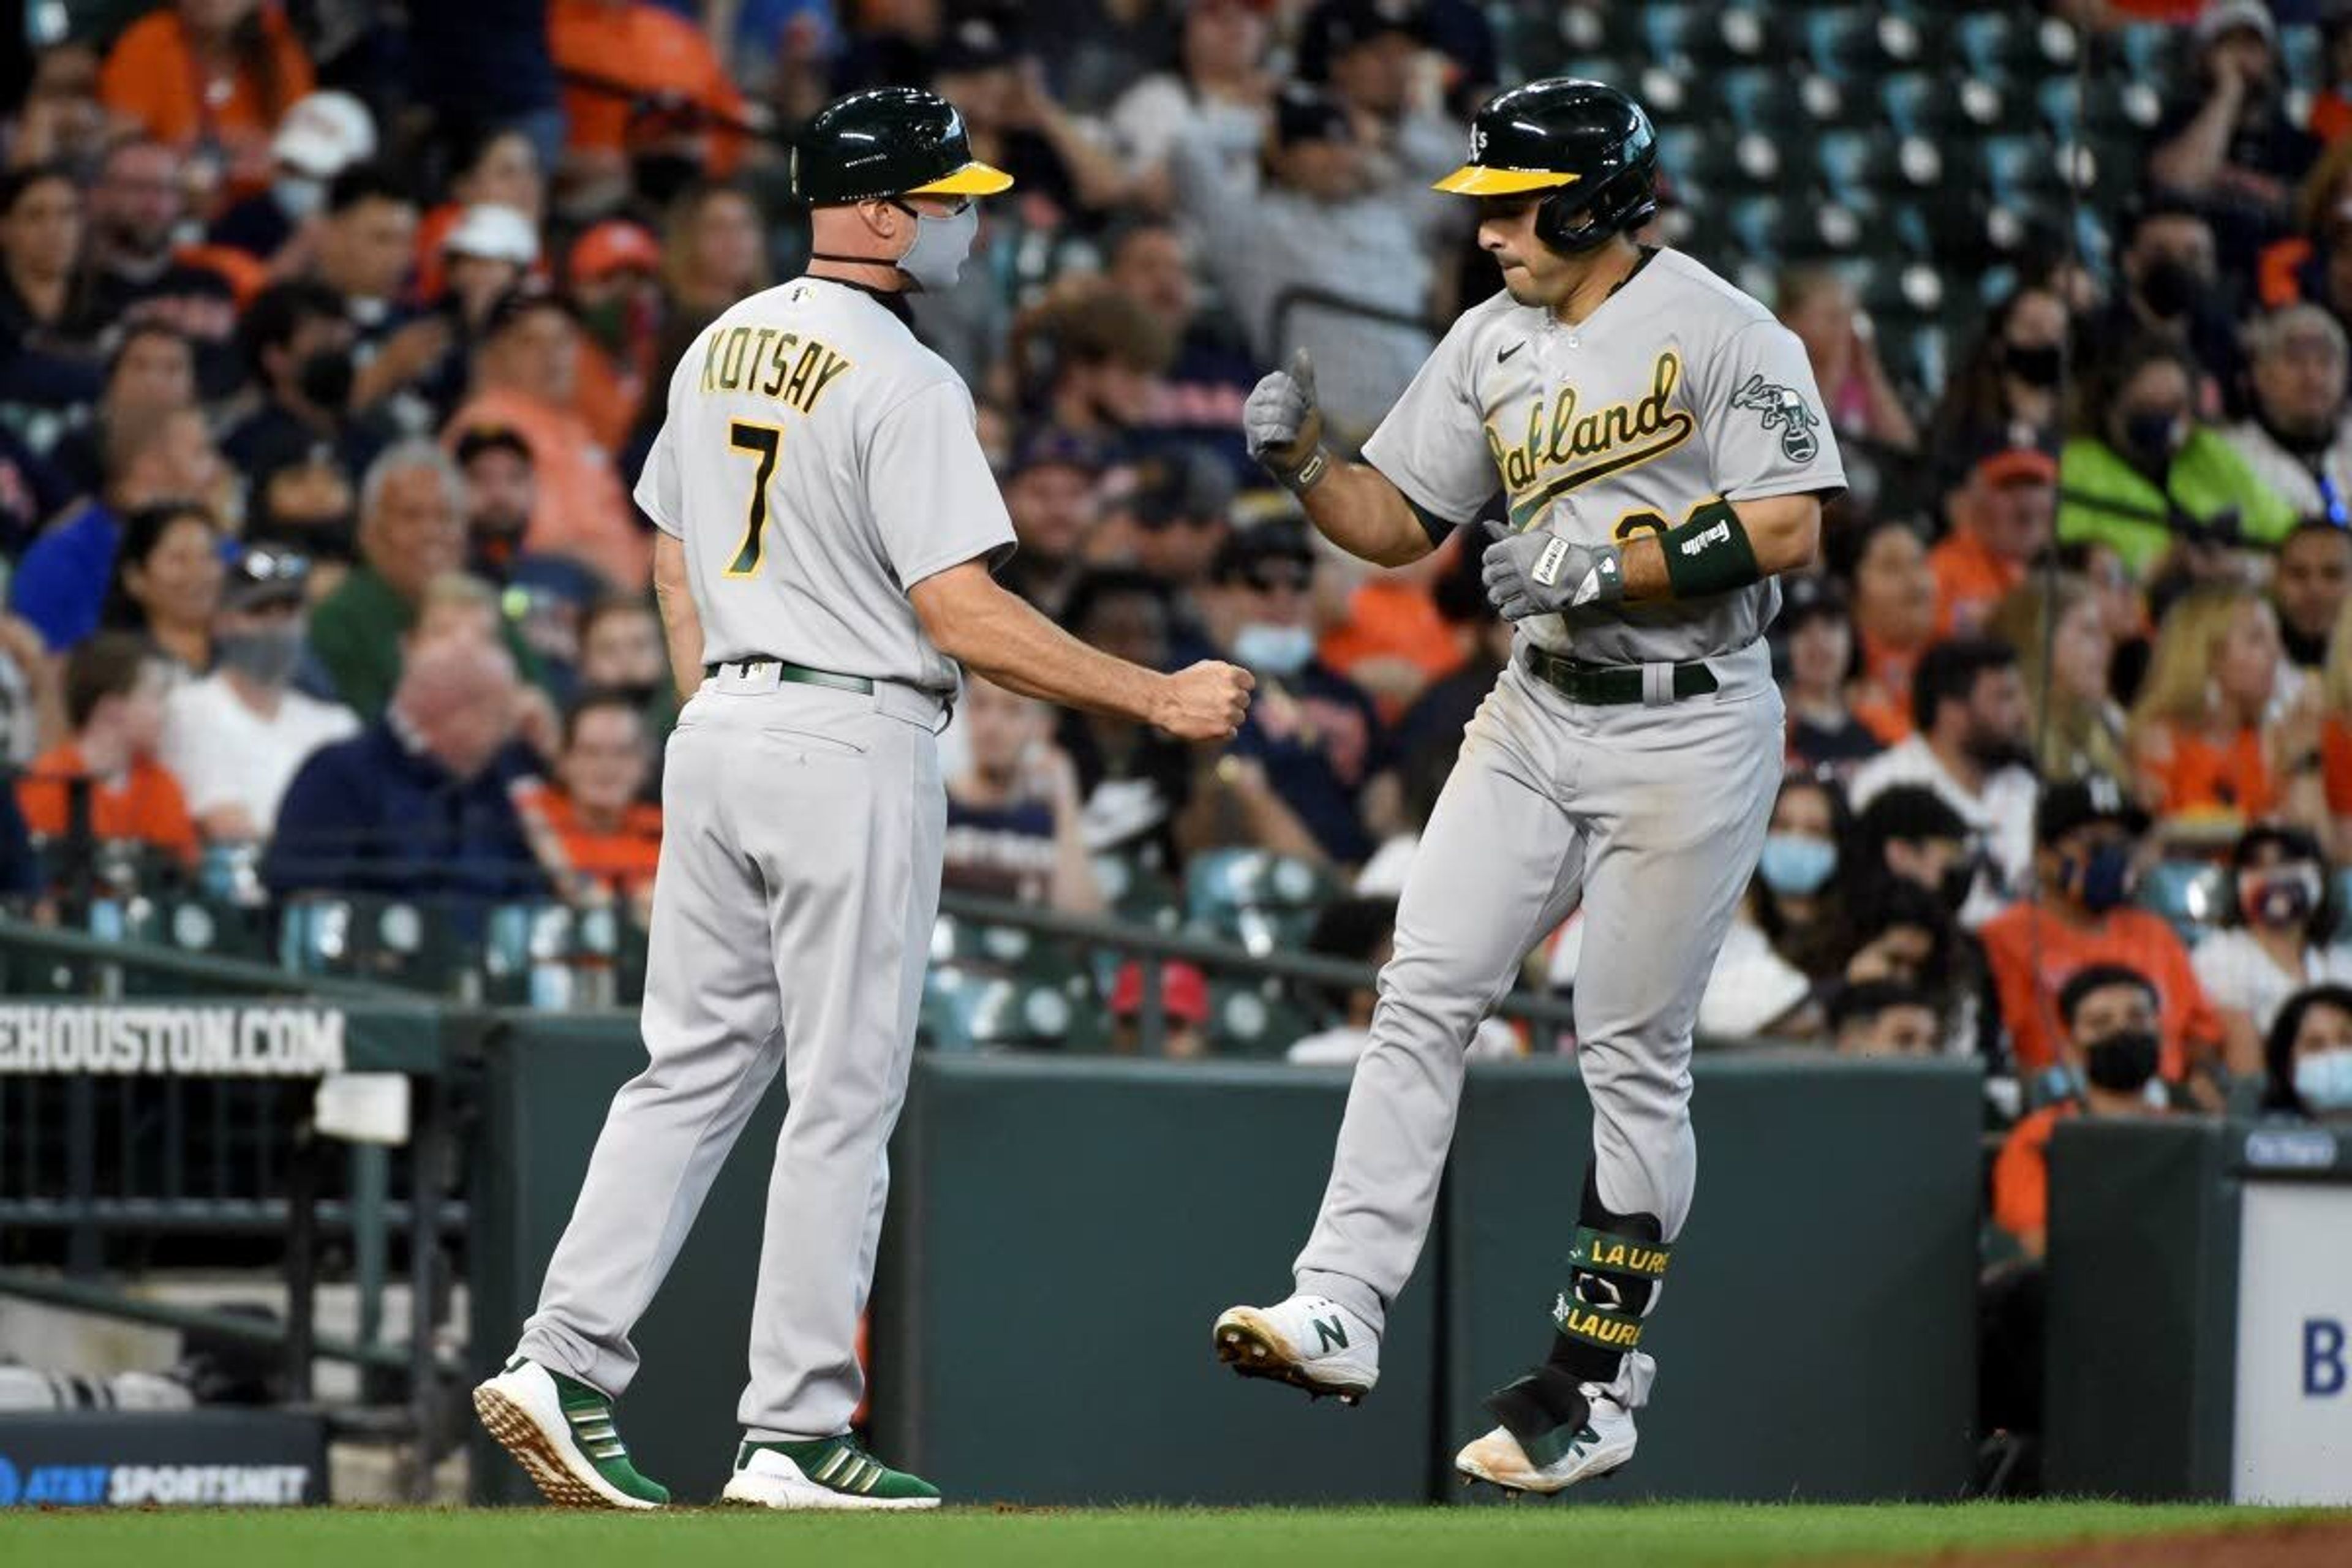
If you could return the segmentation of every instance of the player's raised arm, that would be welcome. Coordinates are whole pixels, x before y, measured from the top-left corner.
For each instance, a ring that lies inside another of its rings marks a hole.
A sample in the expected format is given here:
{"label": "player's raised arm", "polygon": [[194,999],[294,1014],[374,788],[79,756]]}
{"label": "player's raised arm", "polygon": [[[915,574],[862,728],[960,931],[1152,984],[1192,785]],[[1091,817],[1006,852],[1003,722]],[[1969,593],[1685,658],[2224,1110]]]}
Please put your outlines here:
{"label": "player's raised arm", "polygon": [[1407,498],[1389,479],[1370,465],[1336,459],[1322,444],[1322,418],[1317,403],[1313,364],[1306,350],[1300,349],[1287,368],[1263,377],[1244,405],[1244,424],[1249,452],[1280,482],[1298,496],[1310,521],[1328,540],[1352,554],[1382,566],[1398,566],[1421,559],[1434,548],[1434,538]]}
{"label": "player's raised arm", "polygon": [[943,653],[997,684],[1039,699],[1147,721],[1183,740],[1229,740],[1240,727],[1255,681],[1247,669],[1210,660],[1167,676],[1101,652],[1071,637],[992,578],[983,561],[975,558],[929,576],[909,588],[909,597],[929,637]]}

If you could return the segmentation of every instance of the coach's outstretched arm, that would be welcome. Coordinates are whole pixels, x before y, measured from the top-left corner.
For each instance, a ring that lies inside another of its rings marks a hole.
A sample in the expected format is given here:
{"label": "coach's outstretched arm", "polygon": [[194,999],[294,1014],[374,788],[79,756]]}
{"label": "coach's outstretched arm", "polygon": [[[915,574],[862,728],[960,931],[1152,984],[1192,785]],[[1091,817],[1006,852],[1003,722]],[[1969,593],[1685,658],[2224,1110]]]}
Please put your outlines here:
{"label": "coach's outstretched arm", "polygon": [[1402,492],[1370,465],[1336,460],[1321,444],[1322,420],[1317,405],[1313,364],[1306,350],[1299,349],[1287,368],[1264,377],[1244,405],[1244,424],[1248,450],[1276,479],[1298,496],[1310,521],[1329,540],[1356,557],[1391,568],[1421,559],[1434,548],[1433,538]]}
{"label": "coach's outstretched arm", "polygon": [[972,559],[914,584],[908,595],[927,635],[941,652],[996,684],[1043,700],[1142,721],[1188,742],[1232,739],[1243,721],[1255,680],[1246,669],[1216,661],[1201,661],[1174,675],[1164,675],[1101,652],[1072,637],[992,579],[983,562]]}

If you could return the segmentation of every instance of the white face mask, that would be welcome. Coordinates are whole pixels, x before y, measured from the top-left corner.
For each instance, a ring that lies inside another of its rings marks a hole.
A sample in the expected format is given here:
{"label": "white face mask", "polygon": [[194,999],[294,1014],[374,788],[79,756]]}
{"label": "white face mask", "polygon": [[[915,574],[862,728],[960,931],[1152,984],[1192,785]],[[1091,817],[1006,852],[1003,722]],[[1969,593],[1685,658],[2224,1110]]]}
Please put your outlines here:
{"label": "white face mask", "polygon": [[919,290],[940,293],[956,286],[961,267],[969,254],[977,231],[978,215],[977,205],[968,201],[960,212],[950,217],[932,217],[917,213],[916,234],[908,250],[894,263]]}
{"label": "white face mask", "polygon": [[2306,1055],[2294,1062],[2294,1089],[2311,1110],[2320,1112],[2352,1110],[2352,1047],[2338,1047]]}
{"label": "white face mask", "polygon": [[287,174],[274,181],[272,192],[277,204],[289,217],[299,222],[318,213],[323,206],[327,192],[326,182],[305,175]]}

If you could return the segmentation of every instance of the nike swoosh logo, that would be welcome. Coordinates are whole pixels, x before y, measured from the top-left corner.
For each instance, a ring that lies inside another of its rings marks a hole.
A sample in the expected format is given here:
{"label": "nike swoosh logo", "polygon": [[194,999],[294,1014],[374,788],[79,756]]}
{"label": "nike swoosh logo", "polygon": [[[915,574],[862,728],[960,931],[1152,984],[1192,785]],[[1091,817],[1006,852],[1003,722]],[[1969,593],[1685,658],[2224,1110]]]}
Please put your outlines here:
{"label": "nike swoosh logo", "polygon": [[1526,346],[1525,340],[1507,349],[1498,352],[1497,363],[1506,362],[1522,348]]}

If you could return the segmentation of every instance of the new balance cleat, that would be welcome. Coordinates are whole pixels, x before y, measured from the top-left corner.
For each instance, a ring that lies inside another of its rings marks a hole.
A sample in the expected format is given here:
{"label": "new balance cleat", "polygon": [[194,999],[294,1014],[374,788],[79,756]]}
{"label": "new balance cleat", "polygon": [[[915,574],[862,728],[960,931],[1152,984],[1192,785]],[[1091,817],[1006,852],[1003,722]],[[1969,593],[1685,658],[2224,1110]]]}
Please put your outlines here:
{"label": "new balance cleat", "polygon": [[853,1436],[845,1436],[798,1442],[746,1440],[739,1448],[735,1469],[722,1493],[722,1501],[782,1510],[899,1510],[938,1508],[941,1499],[938,1489],[919,1478],[886,1466],[867,1453]]}
{"label": "new balance cleat", "polygon": [[549,1501],[563,1507],[651,1510],[669,1502],[666,1488],[638,1473],[615,1429],[609,1397],[590,1385],[518,1356],[473,1392],[474,1408],[486,1429],[513,1457]]}
{"label": "new balance cleat", "polygon": [[1378,1382],[1378,1335],[1351,1310],[1324,1297],[1295,1295],[1267,1309],[1236,1305],[1217,1319],[1213,1334],[1216,1358],[1243,1376],[1271,1379],[1305,1390],[1313,1397],[1334,1396],[1350,1406],[1360,1402]]}
{"label": "new balance cleat", "polygon": [[1580,1481],[1603,1478],[1622,1468],[1634,1453],[1636,1435],[1632,1413],[1590,1384],[1584,1387],[1589,1410],[1582,1423],[1557,1426],[1526,1441],[1500,1426],[1465,1447],[1456,1457],[1455,1467],[1465,1481],[1485,1481],[1516,1493],[1555,1494]]}

